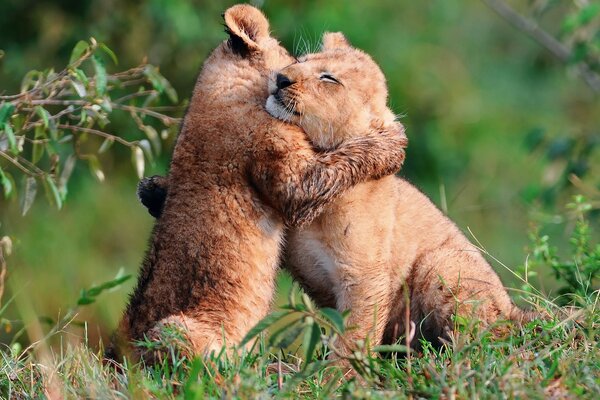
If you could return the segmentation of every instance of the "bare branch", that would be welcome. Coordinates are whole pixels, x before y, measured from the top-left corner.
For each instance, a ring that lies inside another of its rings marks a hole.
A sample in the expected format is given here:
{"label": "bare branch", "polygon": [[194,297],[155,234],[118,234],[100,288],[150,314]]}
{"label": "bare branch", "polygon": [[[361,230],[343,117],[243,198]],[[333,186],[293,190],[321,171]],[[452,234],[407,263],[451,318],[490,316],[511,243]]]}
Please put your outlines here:
{"label": "bare branch", "polygon": [[[566,63],[571,59],[571,49],[559,41],[543,29],[533,21],[523,16],[513,9],[504,0],[481,0],[488,6],[517,29],[526,34],[551,53],[561,62]],[[600,93],[600,76],[592,70],[588,64],[581,62],[576,66],[581,77],[594,92]]]}
{"label": "bare branch", "polygon": [[21,164],[19,162],[17,159],[13,158],[9,155],[3,151],[0,151],[0,155],[11,163],[25,174],[29,176],[32,176],[39,175],[31,171],[26,168]]}
{"label": "bare branch", "polygon": [[148,115],[159,119],[166,125],[178,124],[181,120],[180,118],[176,118],[168,116],[164,114],[144,108],[143,108],[115,103],[111,103],[113,108],[129,111],[137,112],[141,114]]}
{"label": "bare branch", "polygon": [[88,133],[113,140],[126,146],[130,147],[135,145],[135,142],[130,142],[118,136],[112,135],[102,131],[94,129],[77,126],[73,125],[63,124],[58,124],[57,127],[61,129],[65,129],[77,132],[81,132]]}

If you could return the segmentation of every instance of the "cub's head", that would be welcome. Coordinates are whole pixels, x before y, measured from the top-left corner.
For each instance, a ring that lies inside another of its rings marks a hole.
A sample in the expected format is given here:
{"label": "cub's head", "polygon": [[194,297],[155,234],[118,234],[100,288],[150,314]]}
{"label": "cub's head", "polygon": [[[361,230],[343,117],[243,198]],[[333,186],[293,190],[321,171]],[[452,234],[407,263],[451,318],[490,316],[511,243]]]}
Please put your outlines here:
{"label": "cub's head", "polygon": [[300,57],[297,62],[282,69],[274,75],[269,85],[269,96],[266,106],[268,112],[275,117],[301,126],[315,147],[329,149],[338,145],[347,138],[364,135],[371,129],[382,129],[396,123],[394,115],[387,106],[387,90],[385,78],[381,70],[369,55],[351,46],[341,33],[326,33],[323,38],[322,51]]}
{"label": "cub's head", "polygon": [[[197,82],[196,91],[202,92],[204,97],[208,93],[212,94],[221,93],[220,99],[234,98],[236,94],[240,98],[246,94],[255,95],[259,92],[265,95],[269,73],[273,70],[278,70],[292,63],[294,59],[288,53],[269,32],[269,22],[260,10],[247,4],[241,4],[230,7],[223,14],[225,32],[229,35],[210,55],[205,61]],[[243,91],[240,93],[240,87],[257,89]]]}

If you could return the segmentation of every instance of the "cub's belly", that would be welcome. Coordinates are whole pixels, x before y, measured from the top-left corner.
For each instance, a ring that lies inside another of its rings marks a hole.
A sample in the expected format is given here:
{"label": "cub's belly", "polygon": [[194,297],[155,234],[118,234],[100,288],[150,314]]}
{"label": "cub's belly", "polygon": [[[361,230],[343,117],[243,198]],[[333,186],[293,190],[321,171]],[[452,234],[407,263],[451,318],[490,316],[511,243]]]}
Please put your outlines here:
{"label": "cub's belly", "polygon": [[[386,179],[379,181],[358,185],[332,204],[309,226],[300,230],[292,230],[288,236],[288,260],[292,274],[297,277],[301,276],[312,280],[314,285],[318,283],[322,286],[327,285],[334,287],[344,279],[366,267],[370,270],[382,268],[391,268],[395,257],[394,223],[395,217],[395,197],[393,181]],[[318,278],[321,282],[316,282]]]}

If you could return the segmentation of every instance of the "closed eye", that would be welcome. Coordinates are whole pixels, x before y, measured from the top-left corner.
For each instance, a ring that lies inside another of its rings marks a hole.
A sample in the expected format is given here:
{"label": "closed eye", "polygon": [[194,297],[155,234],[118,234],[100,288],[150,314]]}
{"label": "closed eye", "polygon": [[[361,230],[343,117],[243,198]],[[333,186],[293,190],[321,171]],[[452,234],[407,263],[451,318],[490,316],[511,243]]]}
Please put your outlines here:
{"label": "closed eye", "polygon": [[330,74],[326,73],[324,73],[320,75],[320,80],[326,82],[337,84],[341,85],[341,82],[335,78],[335,77]]}

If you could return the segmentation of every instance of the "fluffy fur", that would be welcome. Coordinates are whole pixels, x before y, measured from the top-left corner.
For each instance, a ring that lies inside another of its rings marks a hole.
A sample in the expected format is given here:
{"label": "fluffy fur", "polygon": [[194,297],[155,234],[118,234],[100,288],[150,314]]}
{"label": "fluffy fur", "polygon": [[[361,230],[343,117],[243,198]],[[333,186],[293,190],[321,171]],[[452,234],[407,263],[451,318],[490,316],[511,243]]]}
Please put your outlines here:
{"label": "fluffy fur", "polygon": [[[471,244],[457,227],[434,206],[429,199],[407,182],[395,177],[387,177],[380,180],[362,183],[351,189],[331,204],[309,226],[291,231],[288,237],[288,264],[292,275],[302,283],[306,291],[322,306],[335,307],[339,310],[351,310],[349,325],[353,326],[342,344],[342,350],[369,336],[374,344],[395,342],[412,324],[405,319],[408,306],[410,319],[418,328],[412,344],[422,337],[434,342],[449,335],[453,327],[453,315],[476,318],[487,325],[499,319],[522,319],[528,317],[513,305],[498,277],[476,247]],[[274,89],[271,94],[289,112],[284,115],[275,111],[271,113],[303,128],[310,140],[323,148],[330,148],[367,132],[366,125],[372,128],[391,125],[394,117],[387,107],[387,90],[384,76],[376,64],[367,54],[350,46],[341,33],[325,34],[322,52],[305,56],[297,63],[283,69],[281,73],[289,83],[284,89]]]}
{"label": "fluffy fur", "polygon": [[[409,330],[417,328],[411,344],[416,345],[420,337],[435,342],[448,336],[454,328],[453,316],[457,315],[490,324],[500,319],[521,321],[530,319],[535,314],[525,313],[513,305],[499,278],[479,251],[449,219],[439,211],[429,199],[405,180],[391,176],[356,185],[326,207],[324,212],[306,227],[291,230],[287,238],[287,267],[309,295],[322,307],[334,307],[341,311],[350,309],[349,325],[353,327],[339,345],[341,352],[350,352],[355,341],[369,336],[372,344],[392,343]],[[374,129],[398,124],[387,106],[387,90],[384,77],[380,69],[368,55],[350,46],[340,33],[324,35],[323,52],[301,57],[298,62],[283,69],[271,82],[267,110],[279,118],[302,127],[312,142],[320,148],[333,148]],[[147,196],[161,196],[151,189]]]}
{"label": "fluffy fur", "polygon": [[230,38],[217,47],[204,63],[176,144],[167,180],[168,192],[152,234],[149,250],[143,263],[137,284],[117,331],[116,348],[133,350],[130,342],[146,337],[158,339],[162,325],[173,325],[183,329],[195,353],[203,354],[240,341],[244,334],[268,312],[272,300],[274,281],[285,225],[298,226],[311,221],[326,205],[355,183],[393,173],[401,167],[406,139],[402,130],[381,131],[349,141],[335,150],[317,153],[297,126],[286,124],[271,117],[264,111],[269,73],[295,61],[269,34],[267,20],[255,7],[239,5],[226,10],[224,19]]}

